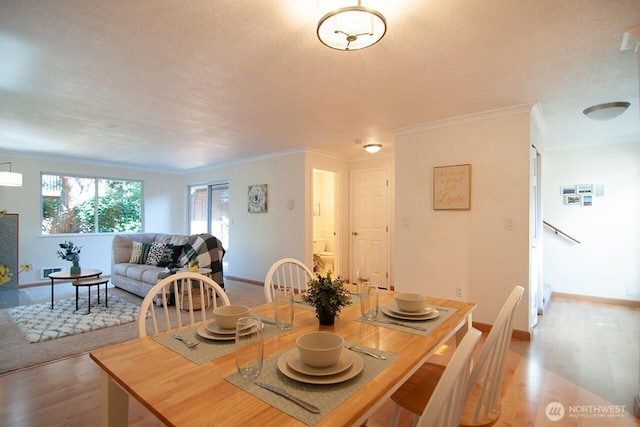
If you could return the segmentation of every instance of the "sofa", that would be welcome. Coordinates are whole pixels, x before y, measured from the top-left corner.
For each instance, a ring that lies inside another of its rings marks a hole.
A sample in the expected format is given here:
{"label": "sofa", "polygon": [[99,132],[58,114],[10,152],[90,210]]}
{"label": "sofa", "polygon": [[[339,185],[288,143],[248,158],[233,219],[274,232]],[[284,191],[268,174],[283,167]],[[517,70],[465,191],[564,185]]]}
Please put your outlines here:
{"label": "sofa", "polygon": [[114,235],[112,243],[111,274],[111,282],[115,286],[144,298],[150,289],[161,279],[188,265],[190,260],[197,259],[200,268],[208,268],[212,270],[211,276],[220,286],[224,287],[222,262],[225,251],[221,243],[215,236],[208,234],[185,235],[154,233],[128,233]]}

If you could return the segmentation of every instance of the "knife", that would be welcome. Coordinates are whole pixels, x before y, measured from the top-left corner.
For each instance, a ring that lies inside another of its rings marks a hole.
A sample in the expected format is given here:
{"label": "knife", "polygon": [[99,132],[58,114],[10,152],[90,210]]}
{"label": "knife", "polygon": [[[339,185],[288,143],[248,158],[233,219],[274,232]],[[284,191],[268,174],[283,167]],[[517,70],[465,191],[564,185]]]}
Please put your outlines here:
{"label": "knife", "polygon": [[275,393],[286,398],[312,413],[319,414],[321,410],[317,407],[290,394],[285,390],[281,388],[271,385],[259,382],[254,383],[259,386]]}
{"label": "knife", "polygon": [[256,318],[262,321],[263,323],[268,324],[274,325],[276,324],[275,321],[261,316],[253,315],[252,317]]}
{"label": "knife", "polygon": [[427,331],[427,329],[422,327],[407,324],[395,321],[390,320],[372,319],[376,322],[384,323],[398,326],[402,326],[404,327],[422,331]]}

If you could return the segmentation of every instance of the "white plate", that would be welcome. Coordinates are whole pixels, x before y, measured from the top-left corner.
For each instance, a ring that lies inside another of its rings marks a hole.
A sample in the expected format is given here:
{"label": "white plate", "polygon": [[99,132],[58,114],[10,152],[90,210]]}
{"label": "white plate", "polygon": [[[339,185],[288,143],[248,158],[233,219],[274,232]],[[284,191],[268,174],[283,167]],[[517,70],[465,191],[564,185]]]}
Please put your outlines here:
{"label": "white plate", "polygon": [[201,326],[197,328],[197,334],[202,337],[206,339],[223,341],[234,340],[235,340],[235,332],[233,335],[229,335],[217,334],[210,331],[204,326]]}
{"label": "white plate", "polygon": [[295,371],[302,374],[312,376],[326,376],[338,374],[346,370],[352,366],[353,360],[350,354],[348,354],[348,350],[344,349],[343,350],[337,363],[331,366],[320,368],[310,366],[304,363],[300,357],[298,349],[296,348],[286,352],[288,366]]}
{"label": "white plate", "polygon": [[388,308],[383,306],[382,311],[385,315],[390,317],[405,320],[421,321],[434,319],[439,317],[440,313],[435,309],[432,313],[420,316],[406,316],[395,313]]}
{"label": "white plate", "polygon": [[437,311],[432,307],[426,307],[421,310],[417,312],[408,312],[401,310],[396,304],[394,305],[389,306],[389,310],[395,313],[396,314],[406,316],[425,316],[431,314],[435,311]]}
{"label": "white plate", "polygon": [[231,329],[221,328],[214,320],[206,325],[206,328],[208,331],[218,335],[235,335],[236,330],[235,329]]}
{"label": "white plate", "polygon": [[287,362],[287,353],[283,354],[278,361],[278,369],[286,376],[297,381],[310,384],[337,384],[351,379],[358,375],[363,370],[364,362],[360,356],[353,352],[350,351],[346,354],[350,354],[352,359],[352,366],[343,372],[334,375],[324,376],[314,376],[301,374],[290,368]]}

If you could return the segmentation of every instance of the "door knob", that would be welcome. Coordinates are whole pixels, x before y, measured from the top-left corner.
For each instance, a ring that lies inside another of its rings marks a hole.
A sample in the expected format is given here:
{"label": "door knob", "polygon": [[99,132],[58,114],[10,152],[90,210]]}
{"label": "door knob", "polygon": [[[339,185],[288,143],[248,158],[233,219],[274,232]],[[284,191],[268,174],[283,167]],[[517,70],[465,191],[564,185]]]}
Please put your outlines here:
{"label": "door knob", "polygon": [[353,232],[352,233],[353,236],[357,236],[360,234],[356,231],[355,231]]}

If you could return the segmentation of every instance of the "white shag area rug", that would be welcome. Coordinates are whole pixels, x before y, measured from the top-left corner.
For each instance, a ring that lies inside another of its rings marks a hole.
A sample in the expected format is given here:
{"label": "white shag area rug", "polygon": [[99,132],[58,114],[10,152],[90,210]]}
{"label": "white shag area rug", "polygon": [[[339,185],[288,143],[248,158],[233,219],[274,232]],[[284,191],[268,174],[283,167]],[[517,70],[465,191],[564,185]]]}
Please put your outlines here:
{"label": "white shag area rug", "polygon": [[115,296],[109,296],[108,307],[104,307],[104,299],[100,304],[91,306],[91,312],[87,315],[87,298],[79,298],[78,303],[79,311],[75,310],[76,303],[75,298],[56,301],[52,311],[50,303],[20,306],[9,309],[9,316],[28,342],[34,343],[87,332],[131,322],[138,319],[139,305],[133,304]]}

